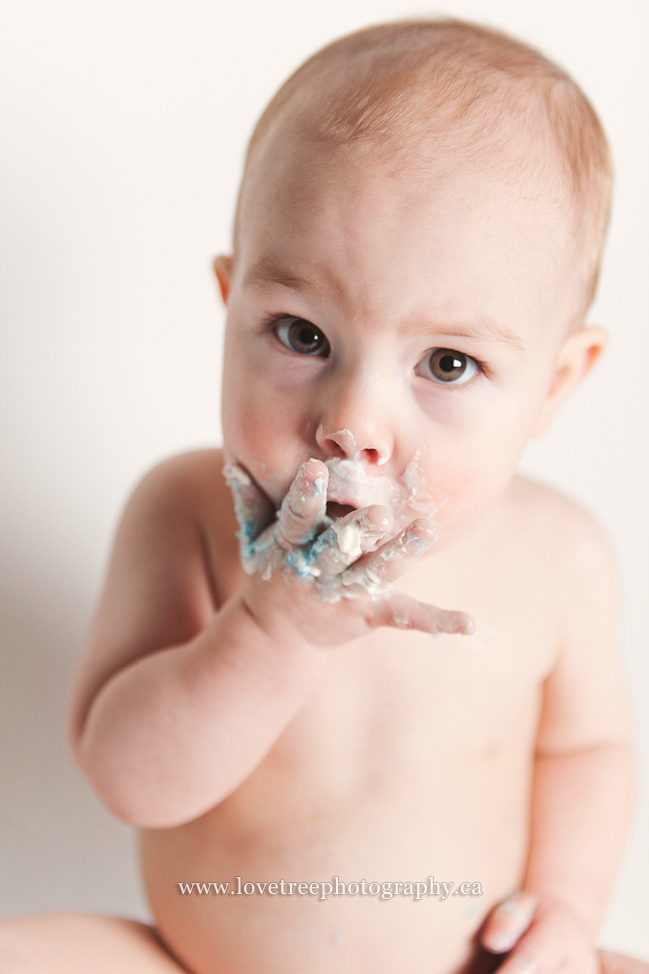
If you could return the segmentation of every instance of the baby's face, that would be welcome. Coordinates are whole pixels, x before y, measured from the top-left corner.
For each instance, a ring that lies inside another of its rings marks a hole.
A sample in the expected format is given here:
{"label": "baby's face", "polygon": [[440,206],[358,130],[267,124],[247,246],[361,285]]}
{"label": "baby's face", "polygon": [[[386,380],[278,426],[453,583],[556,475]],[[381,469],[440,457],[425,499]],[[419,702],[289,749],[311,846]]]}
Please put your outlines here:
{"label": "baby's face", "polygon": [[463,173],[443,158],[427,172],[392,174],[360,159],[333,162],[318,172],[309,171],[308,155],[297,153],[255,181],[244,197],[236,261],[230,275],[225,258],[216,267],[228,297],[223,396],[224,445],[227,456],[243,465],[277,506],[303,461],[311,456],[329,462],[331,515],[374,502],[394,507],[395,531],[427,510],[439,525],[439,548],[469,527],[504,493],[526,442],[534,434],[554,380],[570,302],[571,242],[565,207],[548,201],[547,187],[473,171]]}

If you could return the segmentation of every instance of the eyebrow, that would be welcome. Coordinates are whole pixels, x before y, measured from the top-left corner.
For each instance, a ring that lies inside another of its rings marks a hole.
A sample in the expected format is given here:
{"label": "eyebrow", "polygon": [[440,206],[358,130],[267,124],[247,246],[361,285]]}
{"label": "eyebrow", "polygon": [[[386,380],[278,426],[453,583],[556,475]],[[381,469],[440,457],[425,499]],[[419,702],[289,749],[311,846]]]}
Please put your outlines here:
{"label": "eyebrow", "polygon": [[[420,324],[408,330],[429,334],[440,333],[445,335],[506,345],[521,354],[524,350],[524,345],[519,337],[490,316],[485,316],[469,321],[456,321],[449,319],[422,320]],[[310,277],[293,273],[275,257],[267,255],[262,257],[251,266],[245,274],[243,284],[254,287],[260,287],[266,284],[277,284],[296,291],[310,290],[320,296],[326,291],[320,282]]]}
{"label": "eyebrow", "polygon": [[265,284],[278,284],[293,290],[311,290],[319,294],[323,291],[322,285],[314,279],[292,273],[276,258],[268,255],[262,257],[251,266],[245,274],[243,284],[249,286],[261,286]]}
{"label": "eyebrow", "polygon": [[[468,322],[436,321],[432,326],[436,332],[453,337],[477,340],[510,346],[514,350],[521,354],[524,350],[524,344],[517,335],[499,323],[489,316]],[[430,334],[431,323],[422,323],[421,329],[416,329]]]}

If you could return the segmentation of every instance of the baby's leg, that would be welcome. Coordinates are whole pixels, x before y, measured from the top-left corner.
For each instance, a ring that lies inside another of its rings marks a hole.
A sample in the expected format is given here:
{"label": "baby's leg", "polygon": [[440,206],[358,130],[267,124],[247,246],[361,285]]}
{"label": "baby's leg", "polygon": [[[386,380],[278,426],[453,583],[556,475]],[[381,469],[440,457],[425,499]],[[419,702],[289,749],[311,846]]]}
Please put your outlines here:
{"label": "baby's leg", "polygon": [[[46,915],[5,920],[0,922],[0,973],[5,974],[117,974],[189,974],[161,945],[152,929],[143,923],[117,918],[83,915]],[[649,964],[637,959],[605,951],[599,951],[602,974],[649,974]]]}
{"label": "baby's leg", "polygon": [[649,963],[638,959],[603,950],[599,952],[602,974],[649,974]]}
{"label": "baby's leg", "polygon": [[180,966],[162,946],[149,926],[132,920],[88,915],[64,914],[13,918],[0,922],[0,974],[118,974],[187,974],[186,969]]}

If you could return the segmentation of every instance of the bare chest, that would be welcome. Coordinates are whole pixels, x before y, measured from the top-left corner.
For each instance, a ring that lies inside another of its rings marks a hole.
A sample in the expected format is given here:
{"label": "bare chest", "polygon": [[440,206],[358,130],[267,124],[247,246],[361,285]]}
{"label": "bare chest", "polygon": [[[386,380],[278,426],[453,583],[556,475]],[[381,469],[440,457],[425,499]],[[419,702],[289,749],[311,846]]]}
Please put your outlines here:
{"label": "bare chest", "polygon": [[552,581],[532,567],[506,569],[477,563],[457,575],[424,563],[398,586],[416,599],[472,613],[477,627],[474,636],[445,635],[435,638],[421,632],[384,628],[333,652],[326,672],[258,769],[231,801],[233,814],[249,816],[256,829],[262,820],[285,823],[288,829],[301,828],[306,808],[326,818],[371,805],[381,815],[396,816],[416,800],[422,809],[437,806],[442,789],[459,804],[467,796],[505,788],[522,794],[526,786],[540,710],[543,683],[554,660],[559,639],[557,614],[553,607]]}

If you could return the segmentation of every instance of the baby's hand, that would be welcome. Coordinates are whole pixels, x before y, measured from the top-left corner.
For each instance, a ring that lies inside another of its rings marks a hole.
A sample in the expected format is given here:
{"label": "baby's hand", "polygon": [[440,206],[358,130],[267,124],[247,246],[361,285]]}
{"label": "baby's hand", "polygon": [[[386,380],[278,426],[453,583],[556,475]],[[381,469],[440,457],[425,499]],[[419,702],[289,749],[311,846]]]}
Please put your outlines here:
{"label": "baby's hand", "polygon": [[597,974],[599,967],[596,952],[582,924],[569,908],[549,898],[539,897],[527,892],[519,892],[510,897],[492,911],[480,935],[481,945],[494,954],[510,954],[498,969],[498,974],[554,974],[561,969],[561,974]]}
{"label": "baby's hand", "polygon": [[376,547],[391,529],[394,521],[388,509],[377,504],[354,512],[330,524],[326,516],[328,470],[323,462],[313,459],[302,464],[276,516],[271,503],[242,467],[229,463],[223,471],[233,492],[243,566],[247,574],[243,599],[263,629],[278,633],[296,630],[303,639],[317,645],[339,645],[382,625],[416,629],[432,633],[473,632],[472,620],[463,613],[446,611],[416,601],[392,589],[390,584],[403,574],[436,538],[434,526],[428,517],[415,520],[395,538],[380,547]]}

